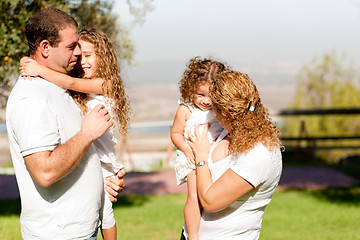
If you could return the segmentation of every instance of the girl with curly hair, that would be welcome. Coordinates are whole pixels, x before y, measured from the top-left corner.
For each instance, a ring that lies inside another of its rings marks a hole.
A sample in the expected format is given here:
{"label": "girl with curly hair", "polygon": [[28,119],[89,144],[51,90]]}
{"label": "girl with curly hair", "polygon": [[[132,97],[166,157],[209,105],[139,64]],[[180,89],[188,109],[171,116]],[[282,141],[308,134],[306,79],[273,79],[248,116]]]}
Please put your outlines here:
{"label": "girl with curly hair", "polygon": [[190,145],[195,155],[196,169],[196,180],[198,197],[203,209],[198,235],[202,240],[213,239],[249,239],[253,240],[259,238],[262,219],[265,208],[270,201],[279,181],[282,170],[281,143],[277,127],[272,123],[266,108],[262,105],[257,88],[247,75],[239,72],[227,70],[217,75],[210,88],[210,96],[215,117],[224,129],[215,143],[211,145],[206,136],[207,129],[200,133],[198,126],[195,131],[195,137],[190,138]]}
{"label": "girl with curly hair", "polygon": [[194,155],[190,147],[187,142],[190,135],[194,135],[194,128],[197,123],[203,126],[207,124],[211,124],[208,133],[209,141],[215,140],[219,135],[223,129],[215,119],[211,109],[212,105],[209,95],[209,87],[216,75],[227,68],[224,64],[209,59],[197,57],[190,60],[187,68],[180,83],[180,90],[181,96],[180,105],[176,113],[170,135],[174,145],[178,148],[175,163],[176,180],[178,185],[187,182],[188,190],[187,200],[184,209],[184,217],[185,221],[184,230],[182,236],[189,239],[194,240],[198,239],[197,233],[201,215],[200,207],[198,201],[196,191]]}
{"label": "girl with curly hair", "polygon": [[[120,67],[112,45],[109,39],[101,30],[95,29],[84,29],[79,31],[79,42],[82,52],[81,59],[78,60],[77,72],[72,73],[82,78],[72,77],[62,73],[57,72],[39,64],[34,60],[27,58],[21,59],[20,72],[22,76],[40,76],[49,81],[65,89],[73,90],[72,95],[75,100],[80,106],[84,115],[90,109],[94,108],[99,103],[105,106],[114,120],[115,126],[119,128],[121,134],[126,136],[129,125],[129,121],[130,107],[128,99],[125,93],[124,83],[120,75]],[[114,128],[110,128],[104,135],[94,142],[101,159],[104,181],[111,182],[118,172],[123,170],[123,165],[116,159],[115,147],[117,140],[114,135]],[[102,233],[104,240],[116,239],[116,225],[111,202],[108,192],[104,191],[106,196],[104,202],[101,223]],[[116,202],[116,199],[111,200]]]}

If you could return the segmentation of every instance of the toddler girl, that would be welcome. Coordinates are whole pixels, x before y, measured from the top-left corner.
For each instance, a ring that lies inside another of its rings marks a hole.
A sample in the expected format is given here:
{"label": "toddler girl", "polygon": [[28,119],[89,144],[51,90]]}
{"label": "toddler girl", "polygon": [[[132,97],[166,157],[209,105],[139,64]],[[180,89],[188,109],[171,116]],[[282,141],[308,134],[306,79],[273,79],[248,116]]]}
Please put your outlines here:
{"label": "toddler girl", "polygon": [[[97,29],[84,30],[79,31],[79,42],[82,52],[80,64],[77,69],[80,73],[76,73],[83,78],[76,78],[54,71],[39,64],[34,60],[27,58],[21,59],[20,72],[22,76],[40,76],[49,81],[63,88],[73,90],[78,92],[72,92],[73,97],[80,106],[84,114],[98,104],[102,104],[107,108],[115,123],[120,129],[121,134],[126,135],[129,124],[129,118],[130,108],[128,100],[124,90],[124,84],[120,74],[120,67],[111,43],[107,36],[101,31]],[[110,177],[114,177],[124,166],[117,161],[114,147],[117,143],[114,133],[114,128],[110,128],[107,132],[94,143],[101,159],[104,181],[108,181]],[[101,227],[104,240],[112,240],[117,238],[116,225],[111,202],[109,194],[104,190],[105,196],[101,219],[102,224]]]}
{"label": "toddler girl", "polygon": [[188,239],[193,240],[198,239],[197,233],[201,215],[200,207],[198,203],[196,190],[195,165],[194,155],[190,147],[187,142],[189,137],[194,135],[194,131],[195,125],[199,124],[203,126],[210,124],[208,132],[208,137],[210,142],[214,141],[220,134],[223,129],[219,123],[215,119],[211,109],[212,105],[209,96],[209,86],[218,73],[227,69],[225,65],[219,62],[210,60],[205,58],[203,59],[197,58],[191,59],[180,83],[180,90],[181,96],[180,105],[176,113],[170,135],[173,143],[178,148],[175,163],[176,180],[178,185],[187,182],[188,191],[187,200],[184,209],[184,220],[185,218],[184,234]]}

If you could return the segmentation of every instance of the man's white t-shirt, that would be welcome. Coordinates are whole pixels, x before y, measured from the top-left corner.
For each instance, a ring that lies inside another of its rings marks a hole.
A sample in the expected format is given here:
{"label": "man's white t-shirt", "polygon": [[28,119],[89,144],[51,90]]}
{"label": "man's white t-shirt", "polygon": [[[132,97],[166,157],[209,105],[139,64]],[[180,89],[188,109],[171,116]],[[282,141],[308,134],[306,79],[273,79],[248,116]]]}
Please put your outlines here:
{"label": "man's white t-shirt", "polygon": [[241,154],[237,156],[232,154],[220,161],[213,163],[211,157],[214,149],[218,142],[226,136],[227,132],[224,130],[217,141],[210,150],[209,155],[208,164],[211,174],[213,183],[220,178],[225,172],[229,168],[254,186],[252,190],[225,208],[217,212],[210,213],[203,211],[199,229],[199,238],[203,240],[218,239],[231,240],[235,239],[250,240],[254,240],[259,238],[262,218],[266,205],[270,202],[273,194],[278,184],[282,170],[282,162],[281,153],[279,148],[271,152],[262,144],[257,144],[248,154]]}
{"label": "man's white t-shirt", "polygon": [[20,192],[22,210],[20,218],[21,231],[24,239],[85,239],[91,236],[99,225],[99,213],[102,202],[103,184],[100,162],[94,146],[92,144],[83,159],[76,169],[47,188],[38,185],[32,178],[28,171],[23,157],[33,153],[44,151],[52,151],[59,145],[63,144],[80,131],[81,127],[81,119],[80,110],[66,90],[40,78],[34,78],[30,81],[20,77],[10,95],[7,106],[6,121],[12,159]]}

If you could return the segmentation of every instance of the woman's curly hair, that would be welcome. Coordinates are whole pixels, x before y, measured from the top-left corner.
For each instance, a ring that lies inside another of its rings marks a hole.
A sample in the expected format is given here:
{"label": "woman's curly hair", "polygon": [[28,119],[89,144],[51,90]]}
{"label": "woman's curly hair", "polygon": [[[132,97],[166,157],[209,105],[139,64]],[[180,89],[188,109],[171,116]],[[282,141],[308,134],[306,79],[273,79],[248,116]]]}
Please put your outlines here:
{"label": "woman's curly hair", "polygon": [[196,57],[191,59],[187,65],[188,68],[186,69],[180,82],[180,86],[181,100],[184,102],[193,102],[193,97],[197,87],[199,83],[207,83],[205,82],[211,83],[219,72],[226,70],[228,67],[223,64],[223,63],[216,61],[211,60],[206,58],[202,59],[200,57]]}
{"label": "woman's curly hair", "polygon": [[[102,78],[104,81],[102,85],[104,96],[108,97],[112,99],[112,112],[114,116],[114,121],[120,129],[121,134],[126,135],[129,127],[129,120],[131,111],[128,97],[125,92],[125,87],[124,82],[120,75],[120,66],[116,56],[115,51],[108,37],[99,29],[91,28],[93,29],[82,29],[79,33],[79,39],[86,41],[94,45],[97,62],[97,69],[94,78]],[[75,101],[80,105],[83,110],[86,109],[87,94],[73,94]]]}
{"label": "woman's curly hair", "polygon": [[[221,115],[229,125],[229,134],[230,144],[229,148],[230,152],[235,154],[246,153],[253,148],[254,148],[257,143],[261,143],[270,150],[272,150],[277,147],[281,147],[281,142],[279,138],[279,131],[276,126],[272,123],[267,109],[262,105],[257,88],[247,74],[242,73],[230,70],[226,70],[218,75],[210,87],[210,95],[215,113]],[[251,106],[255,107],[252,112],[248,110],[251,101]]]}

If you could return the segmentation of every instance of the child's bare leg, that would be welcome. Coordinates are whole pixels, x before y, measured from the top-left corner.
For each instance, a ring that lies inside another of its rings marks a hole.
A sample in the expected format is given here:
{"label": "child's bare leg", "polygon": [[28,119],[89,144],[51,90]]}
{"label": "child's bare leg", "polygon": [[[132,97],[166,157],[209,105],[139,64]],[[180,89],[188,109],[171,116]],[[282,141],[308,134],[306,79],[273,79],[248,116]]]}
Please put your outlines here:
{"label": "child's bare leg", "polygon": [[196,177],[194,169],[193,171],[192,171],[188,174],[187,179],[187,188],[188,186],[187,200],[185,204],[184,211],[184,216],[186,227],[188,232],[188,236],[189,240],[198,240],[198,230],[200,223],[201,215],[201,211],[200,206],[197,195],[196,184]]}
{"label": "child's bare leg", "polygon": [[117,234],[116,223],[115,225],[108,229],[101,229],[102,236],[104,240],[116,240],[117,238]]}

